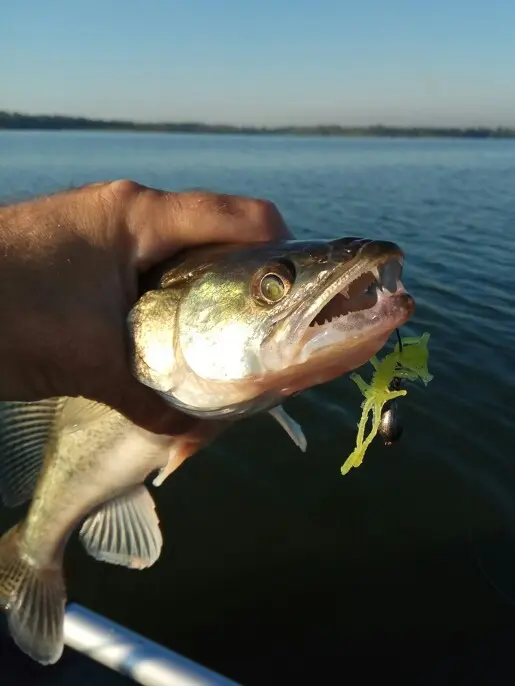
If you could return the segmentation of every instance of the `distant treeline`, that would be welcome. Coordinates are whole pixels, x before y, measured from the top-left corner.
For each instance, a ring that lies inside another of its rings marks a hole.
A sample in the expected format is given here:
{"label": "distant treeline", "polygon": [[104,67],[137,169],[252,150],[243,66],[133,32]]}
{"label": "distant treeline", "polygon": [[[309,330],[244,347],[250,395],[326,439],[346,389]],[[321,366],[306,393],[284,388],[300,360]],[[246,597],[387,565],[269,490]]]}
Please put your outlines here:
{"label": "distant treeline", "polygon": [[473,138],[515,138],[515,128],[500,127],[496,128],[478,127],[465,128],[453,127],[401,127],[377,125],[364,127],[331,125],[307,126],[263,127],[225,125],[217,124],[213,125],[193,122],[149,123],[118,120],[91,119],[87,118],[55,115],[30,115],[11,112],[0,111],[0,129],[19,130],[93,130],[116,131],[135,131],[181,133],[202,133],[270,135],[275,134],[305,136],[387,137],[450,137]]}

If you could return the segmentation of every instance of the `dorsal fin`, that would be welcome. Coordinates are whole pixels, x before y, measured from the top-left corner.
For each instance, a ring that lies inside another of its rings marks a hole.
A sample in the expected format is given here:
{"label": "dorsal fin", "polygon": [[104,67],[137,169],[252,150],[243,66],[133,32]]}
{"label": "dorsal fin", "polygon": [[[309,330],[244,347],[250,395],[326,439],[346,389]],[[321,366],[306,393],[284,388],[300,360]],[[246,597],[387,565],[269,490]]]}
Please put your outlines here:
{"label": "dorsal fin", "polygon": [[101,419],[107,415],[115,411],[108,406],[79,396],[77,397],[67,397],[62,406],[62,410],[59,416],[58,428],[70,432],[85,428],[90,423]]}
{"label": "dorsal fin", "polygon": [[46,445],[51,436],[57,415],[63,403],[64,398],[52,398],[34,402],[8,401],[0,401],[0,494],[5,505],[12,508],[19,505],[32,496],[44,458]]}

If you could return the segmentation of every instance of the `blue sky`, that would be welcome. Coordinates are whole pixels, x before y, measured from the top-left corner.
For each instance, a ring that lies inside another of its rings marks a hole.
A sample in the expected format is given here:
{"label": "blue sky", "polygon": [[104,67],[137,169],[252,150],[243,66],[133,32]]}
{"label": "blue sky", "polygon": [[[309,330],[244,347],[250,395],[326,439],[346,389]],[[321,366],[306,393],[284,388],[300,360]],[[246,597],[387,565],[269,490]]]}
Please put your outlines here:
{"label": "blue sky", "polygon": [[245,0],[36,0],[18,0],[5,6],[0,23],[0,109],[150,120],[185,120],[260,124],[361,123],[430,124],[434,125],[515,124],[515,1],[511,0]]}

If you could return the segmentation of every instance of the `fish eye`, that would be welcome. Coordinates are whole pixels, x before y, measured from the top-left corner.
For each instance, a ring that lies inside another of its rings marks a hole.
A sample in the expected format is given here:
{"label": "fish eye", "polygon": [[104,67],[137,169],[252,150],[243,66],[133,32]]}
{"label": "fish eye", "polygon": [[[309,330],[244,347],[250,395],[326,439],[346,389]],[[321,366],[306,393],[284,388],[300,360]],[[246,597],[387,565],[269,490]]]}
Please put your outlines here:
{"label": "fish eye", "polygon": [[293,269],[288,266],[281,263],[274,263],[258,271],[254,276],[252,290],[254,298],[263,304],[268,305],[273,305],[279,302],[287,295],[291,288],[294,280],[294,274]]}
{"label": "fish eye", "polygon": [[270,303],[275,303],[282,299],[286,292],[286,286],[284,281],[278,274],[270,273],[263,276],[260,282],[259,288],[261,297],[266,301]]}

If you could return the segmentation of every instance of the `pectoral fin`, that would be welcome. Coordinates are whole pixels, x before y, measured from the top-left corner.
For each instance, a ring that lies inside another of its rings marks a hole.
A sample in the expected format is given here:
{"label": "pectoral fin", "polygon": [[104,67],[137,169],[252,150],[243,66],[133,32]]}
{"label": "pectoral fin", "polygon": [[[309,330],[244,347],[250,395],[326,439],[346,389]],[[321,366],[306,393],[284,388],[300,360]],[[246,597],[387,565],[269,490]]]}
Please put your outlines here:
{"label": "pectoral fin", "polygon": [[224,421],[208,420],[202,420],[197,422],[193,429],[187,433],[175,438],[170,448],[168,460],[167,464],[160,470],[152,482],[154,486],[158,487],[163,484],[167,477],[177,469],[184,461],[210,443],[228,427],[230,423]]}
{"label": "pectoral fin", "polygon": [[305,452],[307,447],[307,441],[300,425],[288,415],[281,405],[269,410],[269,413],[280,425],[286,432],[297,446],[299,447],[301,451]]}
{"label": "pectoral fin", "polygon": [[160,469],[158,473],[152,481],[153,486],[158,487],[162,485],[168,476],[172,473],[189,457],[199,450],[200,446],[198,441],[194,440],[188,440],[188,436],[177,438],[171,448],[168,461],[164,467]]}

